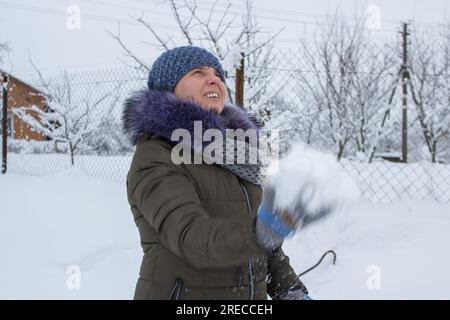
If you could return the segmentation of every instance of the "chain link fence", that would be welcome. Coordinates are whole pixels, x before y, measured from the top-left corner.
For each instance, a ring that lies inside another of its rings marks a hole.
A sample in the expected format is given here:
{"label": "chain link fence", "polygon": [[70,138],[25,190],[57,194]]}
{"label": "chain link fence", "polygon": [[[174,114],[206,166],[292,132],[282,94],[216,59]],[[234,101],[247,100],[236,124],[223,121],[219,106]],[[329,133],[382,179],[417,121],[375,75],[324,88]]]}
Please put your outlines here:
{"label": "chain link fence", "polygon": [[[389,202],[398,199],[432,199],[446,204],[450,198],[450,67],[449,41],[446,37],[434,38],[425,46],[415,38],[411,42],[407,69],[402,67],[402,51],[395,45],[359,43],[346,43],[338,41],[301,45],[299,49],[283,50],[272,50],[264,64],[246,62],[245,97],[245,108],[265,122],[266,128],[281,130],[281,151],[286,152],[293,141],[300,140],[318,149],[335,154],[345,168],[357,181],[366,199],[374,203]],[[146,87],[146,74],[131,68],[92,71],[78,74],[64,74],[55,78],[30,80],[34,86],[43,92],[48,102],[49,117],[47,126],[53,129],[45,141],[28,141],[24,139],[8,139],[8,172],[16,174],[37,175],[53,174],[70,169],[93,176],[124,183],[133,152],[121,129],[121,113],[124,100],[132,91]],[[234,88],[233,75],[229,73],[228,86]],[[406,89],[406,108],[403,100]],[[21,116],[16,111],[13,116]]]}
{"label": "chain link fence", "polygon": [[401,50],[393,46],[382,46],[375,44],[365,44],[360,47],[339,47],[329,43],[312,49],[306,45],[298,50],[284,50],[274,52],[273,65],[268,67],[271,71],[271,86],[266,88],[267,96],[254,103],[261,117],[266,118],[266,126],[282,131],[281,149],[286,151],[293,141],[300,140],[318,149],[335,154],[343,166],[357,181],[366,199],[374,203],[389,202],[398,199],[432,199],[447,204],[450,200],[450,67],[450,41],[431,39],[426,46],[422,42],[410,41],[409,69],[403,69],[401,63]]}
{"label": "chain link fence", "polygon": [[[27,140],[27,129],[31,128],[34,121],[23,119],[24,125],[13,129],[23,131],[14,133],[21,139],[8,138],[8,173],[34,175],[56,174],[66,170],[80,171],[91,176],[124,183],[134,149],[129,143],[122,132],[121,114],[123,101],[133,91],[144,87],[146,83],[145,77],[137,71],[130,68],[116,68],[114,69],[96,70],[82,73],[66,74],[50,78],[37,78],[29,80],[29,84],[40,91],[45,98],[48,116],[41,117],[40,124],[47,124],[46,129],[35,124],[35,131],[41,132],[45,139],[41,141]],[[15,110],[13,117],[21,118],[21,114]],[[13,90],[9,90],[9,95],[14,96]],[[40,117],[35,113],[35,119]]]}

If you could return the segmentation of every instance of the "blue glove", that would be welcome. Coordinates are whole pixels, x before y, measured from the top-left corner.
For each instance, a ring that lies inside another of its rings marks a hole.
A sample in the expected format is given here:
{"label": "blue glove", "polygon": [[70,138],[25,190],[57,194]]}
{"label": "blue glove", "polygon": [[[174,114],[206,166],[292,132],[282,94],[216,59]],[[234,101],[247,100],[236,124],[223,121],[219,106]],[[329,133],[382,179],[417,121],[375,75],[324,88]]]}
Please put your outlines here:
{"label": "blue glove", "polygon": [[300,225],[303,218],[301,211],[297,210],[290,211],[286,209],[274,207],[275,191],[272,186],[265,186],[263,192],[263,198],[257,213],[256,228],[256,235],[259,245],[266,250],[271,251],[281,246],[284,240],[285,239],[293,235]]}

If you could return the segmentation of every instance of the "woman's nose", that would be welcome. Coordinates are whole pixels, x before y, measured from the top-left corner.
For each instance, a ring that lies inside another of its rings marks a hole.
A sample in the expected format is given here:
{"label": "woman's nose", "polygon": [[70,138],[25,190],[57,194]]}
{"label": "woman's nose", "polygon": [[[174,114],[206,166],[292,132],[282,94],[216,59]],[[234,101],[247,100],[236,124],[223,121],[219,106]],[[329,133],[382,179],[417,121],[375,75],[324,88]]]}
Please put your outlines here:
{"label": "woman's nose", "polygon": [[214,74],[212,74],[208,76],[207,81],[208,84],[217,84],[219,80],[218,76]]}

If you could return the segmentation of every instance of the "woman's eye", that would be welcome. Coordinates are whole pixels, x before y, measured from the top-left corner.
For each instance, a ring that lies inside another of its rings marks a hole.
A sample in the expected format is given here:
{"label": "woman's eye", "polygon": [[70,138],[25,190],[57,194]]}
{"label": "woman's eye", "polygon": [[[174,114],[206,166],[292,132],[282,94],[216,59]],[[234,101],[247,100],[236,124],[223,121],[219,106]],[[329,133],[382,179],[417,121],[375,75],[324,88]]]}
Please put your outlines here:
{"label": "woman's eye", "polygon": [[201,73],[200,74],[203,72],[200,70],[196,70],[192,73],[195,74]]}

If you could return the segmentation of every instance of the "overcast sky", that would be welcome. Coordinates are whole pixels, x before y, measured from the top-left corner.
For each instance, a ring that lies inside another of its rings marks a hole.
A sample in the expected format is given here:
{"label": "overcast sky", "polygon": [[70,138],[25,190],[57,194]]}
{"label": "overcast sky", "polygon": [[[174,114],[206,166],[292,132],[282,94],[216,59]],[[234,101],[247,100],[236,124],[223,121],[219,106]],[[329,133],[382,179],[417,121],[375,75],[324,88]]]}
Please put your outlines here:
{"label": "overcast sky", "polygon": [[[151,63],[158,53],[158,49],[142,42],[156,43],[149,32],[129,16],[139,16],[145,9],[145,19],[151,22],[158,32],[173,35],[178,44],[184,44],[175,24],[168,4],[160,0],[0,0],[0,42],[7,41],[12,50],[4,60],[1,67],[25,79],[32,74],[28,56],[30,55],[37,66],[46,74],[54,74],[65,68],[73,71],[124,66],[119,58],[123,57],[123,52],[116,41],[110,38],[105,30],[117,31],[117,19],[121,20],[121,37],[146,63]],[[433,27],[436,23],[449,23],[449,0],[372,0],[368,1],[344,0],[275,0],[259,0],[253,2],[257,19],[263,31],[272,33],[286,27],[278,39],[278,47],[295,47],[298,39],[310,36],[324,19],[338,8],[343,15],[349,19],[357,13],[365,12],[368,7],[375,6],[380,13],[381,28],[373,32],[375,39],[395,36],[400,26],[400,21],[413,20],[425,27]],[[69,29],[67,25],[68,17],[67,8],[72,5],[79,6],[81,13],[81,24],[79,29]],[[243,0],[218,0],[216,13],[221,14],[227,3],[231,2],[233,14],[243,10]],[[201,14],[207,14],[207,9],[215,1],[197,0]]]}

